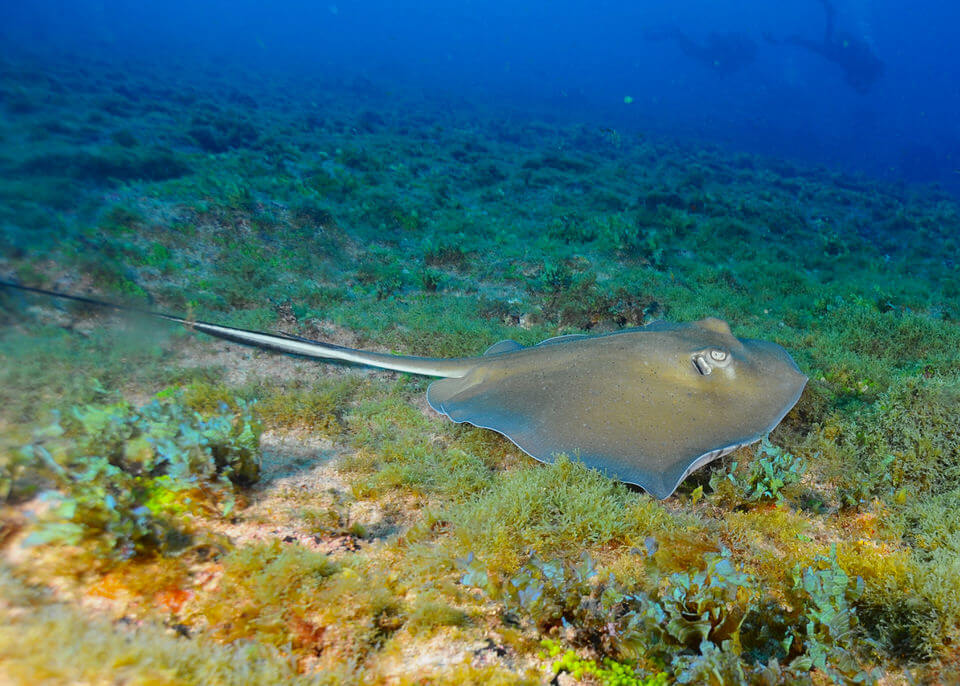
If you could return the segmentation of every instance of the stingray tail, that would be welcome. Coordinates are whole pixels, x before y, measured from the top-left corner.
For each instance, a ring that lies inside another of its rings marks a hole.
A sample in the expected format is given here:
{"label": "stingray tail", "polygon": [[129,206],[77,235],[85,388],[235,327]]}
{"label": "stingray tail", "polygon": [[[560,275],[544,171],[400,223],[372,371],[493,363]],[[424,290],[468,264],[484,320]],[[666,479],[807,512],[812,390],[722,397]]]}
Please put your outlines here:
{"label": "stingray tail", "polygon": [[221,339],[262,349],[303,357],[341,361],[397,371],[437,377],[462,377],[476,364],[469,358],[455,358],[451,359],[404,356],[364,351],[280,333],[268,333],[212,324],[136,307],[117,304],[92,298],[22,285],[0,280],[0,287],[14,289],[77,302],[115,311],[135,313],[180,324],[190,329]]}

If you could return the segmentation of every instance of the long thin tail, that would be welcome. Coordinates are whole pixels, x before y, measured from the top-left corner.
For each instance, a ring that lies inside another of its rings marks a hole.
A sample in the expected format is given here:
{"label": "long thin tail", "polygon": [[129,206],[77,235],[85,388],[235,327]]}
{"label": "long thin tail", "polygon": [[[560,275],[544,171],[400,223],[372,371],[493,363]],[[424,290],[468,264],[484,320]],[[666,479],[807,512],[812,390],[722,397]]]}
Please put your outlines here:
{"label": "long thin tail", "polygon": [[0,287],[50,296],[123,312],[132,312],[180,324],[197,331],[218,338],[262,349],[303,357],[343,361],[385,369],[437,377],[462,377],[476,364],[469,358],[454,358],[450,359],[404,356],[364,351],[280,333],[267,333],[212,324],[136,307],[112,303],[92,298],[22,285],[0,280]]}

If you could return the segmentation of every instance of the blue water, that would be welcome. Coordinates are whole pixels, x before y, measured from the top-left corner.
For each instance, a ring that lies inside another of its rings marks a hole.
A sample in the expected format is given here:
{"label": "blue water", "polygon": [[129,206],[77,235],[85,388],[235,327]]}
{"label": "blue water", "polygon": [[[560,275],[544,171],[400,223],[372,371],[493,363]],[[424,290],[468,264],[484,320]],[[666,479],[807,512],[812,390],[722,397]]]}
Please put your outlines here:
{"label": "blue water", "polygon": [[[0,3],[0,50],[38,55],[82,54],[122,68],[129,59],[175,63],[178,69],[214,70],[237,81],[278,72],[366,80],[388,93],[400,90],[509,115],[519,110],[569,121],[703,141],[908,183],[936,183],[960,193],[960,57],[955,47],[960,3],[925,0],[910,4],[888,0],[835,0],[836,34],[846,33],[884,63],[881,76],[859,91],[847,84],[840,66],[807,49],[778,42],[791,35],[812,41],[824,39],[825,8],[818,0],[759,0],[647,2],[491,1],[351,2],[343,0],[257,2],[237,0],[231,2],[34,0]],[[677,39],[648,40],[648,33],[676,31],[702,47],[713,33],[735,33],[755,48],[754,60],[727,71],[685,53]]]}

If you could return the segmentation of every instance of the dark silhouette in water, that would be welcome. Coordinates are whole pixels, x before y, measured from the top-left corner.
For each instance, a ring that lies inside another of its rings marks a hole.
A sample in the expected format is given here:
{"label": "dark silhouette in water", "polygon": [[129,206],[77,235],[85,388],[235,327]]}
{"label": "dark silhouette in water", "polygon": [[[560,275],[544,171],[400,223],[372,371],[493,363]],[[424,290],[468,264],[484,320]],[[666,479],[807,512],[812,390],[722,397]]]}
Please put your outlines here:
{"label": "dark silhouette in water", "polygon": [[846,32],[835,33],[836,8],[829,0],[820,0],[824,7],[826,15],[826,25],[824,38],[821,42],[792,35],[782,40],[778,40],[768,35],[767,39],[770,43],[794,45],[810,51],[837,65],[843,70],[845,81],[859,93],[866,93],[883,73],[884,64],[874,52],[867,42]]}
{"label": "dark silhouette in water", "polygon": [[754,41],[744,34],[734,32],[718,33],[710,33],[703,45],[693,40],[676,28],[646,32],[645,39],[653,41],[673,41],[684,54],[723,74],[733,73],[755,61],[757,47]]}

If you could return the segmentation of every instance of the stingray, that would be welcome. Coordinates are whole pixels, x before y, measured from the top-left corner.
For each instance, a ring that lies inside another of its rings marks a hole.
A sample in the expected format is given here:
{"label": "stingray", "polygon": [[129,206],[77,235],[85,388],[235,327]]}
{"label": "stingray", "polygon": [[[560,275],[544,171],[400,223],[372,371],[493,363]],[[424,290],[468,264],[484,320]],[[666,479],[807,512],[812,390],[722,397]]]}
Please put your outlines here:
{"label": "stingray", "polygon": [[562,453],[621,481],[639,486],[657,498],[668,498],[690,473],[713,460],[760,439],[775,428],[800,397],[807,379],[784,348],[769,341],[735,338],[726,322],[712,317],[689,323],[654,322],[643,327],[594,336],[577,334],[555,337],[528,348],[508,339],[491,346],[482,356],[445,359],[407,356],[370,352],[283,334],[259,332],[212,324],[74,295],[0,282],[0,285],[123,311],[132,311],[175,322],[217,338],[292,355],[345,362],[441,378],[431,383],[426,393],[429,406],[452,420],[499,432],[537,460],[551,462]]}

